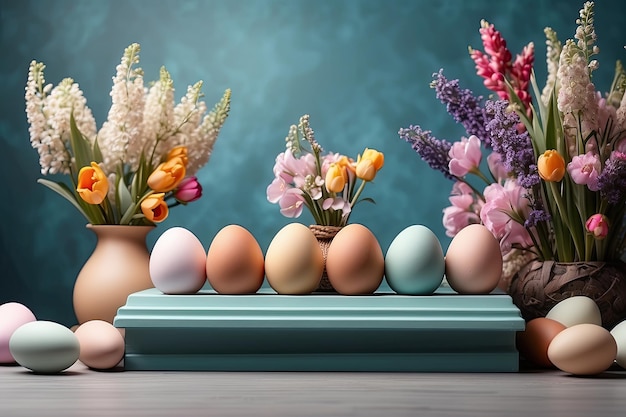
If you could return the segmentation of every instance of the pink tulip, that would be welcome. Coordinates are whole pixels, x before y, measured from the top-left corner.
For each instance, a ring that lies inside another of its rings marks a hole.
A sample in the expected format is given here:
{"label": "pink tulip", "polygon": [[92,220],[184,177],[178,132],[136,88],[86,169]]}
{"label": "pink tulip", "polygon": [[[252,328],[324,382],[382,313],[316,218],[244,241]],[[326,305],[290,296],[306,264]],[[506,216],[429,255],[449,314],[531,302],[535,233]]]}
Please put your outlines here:
{"label": "pink tulip", "polygon": [[586,228],[589,233],[593,234],[594,237],[599,240],[604,239],[608,235],[609,231],[609,222],[607,217],[601,214],[593,214],[586,222]]}
{"label": "pink tulip", "polygon": [[174,196],[176,200],[184,204],[192,202],[198,200],[202,195],[202,186],[198,181],[196,176],[191,176],[182,180],[175,191]]}

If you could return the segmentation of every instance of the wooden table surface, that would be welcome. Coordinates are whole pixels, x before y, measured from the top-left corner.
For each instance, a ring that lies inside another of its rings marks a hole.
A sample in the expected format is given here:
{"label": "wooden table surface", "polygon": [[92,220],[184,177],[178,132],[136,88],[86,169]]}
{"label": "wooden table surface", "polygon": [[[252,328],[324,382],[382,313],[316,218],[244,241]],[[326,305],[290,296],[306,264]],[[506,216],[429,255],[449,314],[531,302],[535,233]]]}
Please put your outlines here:
{"label": "wooden table surface", "polygon": [[575,377],[557,370],[536,370],[522,365],[519,373],[311,373],[187,372],[125,371],[121,368],[110,371],[93,371],[78,362],[65,373],[54,375],[37,375],[19,366],[0,366],[0,417],[27,416],[78,416],[82,417],[101,416],[255,416],[290,417],[313,416],[363,416],[382,417],[405,416],[514,416],[527,417],[558,416],[626,416],[626,371],[617,366],[595,377]]}

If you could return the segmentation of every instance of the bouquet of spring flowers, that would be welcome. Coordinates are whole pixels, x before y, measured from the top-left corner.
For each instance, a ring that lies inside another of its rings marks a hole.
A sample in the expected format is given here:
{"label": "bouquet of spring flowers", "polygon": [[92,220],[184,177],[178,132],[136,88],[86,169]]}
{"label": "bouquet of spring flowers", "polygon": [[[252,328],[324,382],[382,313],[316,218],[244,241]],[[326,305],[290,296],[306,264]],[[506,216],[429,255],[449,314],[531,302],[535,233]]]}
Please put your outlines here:
{"label": "bouquet of spring flowers", "polygon": [[[618,60],[615,77],[608,91],[603,94],[596,88],[593,72],[598,68],[593,2],[586,2],[580,12],[574,37],[563,44],[551,28],[545,28],[547,51],[547,80],[541,91],[533,73],[534,46],[531,42],[513,59],[504,39],[492,24],[482,21],[480,32],[485,52],[470,48],[470,55],[486,87],[498,95],[485,101],[459,86],[459,80],[448,81],[441,71],[435,75],[432,85],[454,119],[465,127],[468,135],[455,143],[437,139],[431,133],[416,125],[401,129],[399,133],[431,167],[455,182],[450,197],[451,206],[444,209],[443,222],[448,236],[452,236],[469,223],[482,223],[499,239],[504,256],[516,248],[533,260],[563,262],[616,261],[622,257],[625,247],[626,154],[626,72]],[[482,165],[483,150],[488,152],[486,170]]]}
{"label": "bouquet of spring flowers", "polygon": [[366,184],[374,179],[384,163],[384,154],[373,149],[365,149],[362,155],[358,156],[356,161],[338,153],[325,153],[315,138],[313,130],[310,126],[308,114],[300,118],[298,126],[292,125],[286,138],[286,151],[278,154],[273,170],[275,178],[267,188],[267,198],[269,202],[278,204],[283,215],[290,218],[299,218],[305,206],[309,209],[317,225],[342,227],[346,225],[355,204],[360,201],[373,201],[369,198],[360,198]]}
{"label": "bouquet of spring flowers", "polygon": [[166,220],[170,207],[195,201],[201,197],[202,188],[194,174],[208,161],[219,132],[228,115],[230,107],[230,90],[226,90],[222,98],[207,115],[207,106],[201,99],[201,81],[189,87],[179,103],[175,105],[173,82],[166,68],[161,68],[159,80],[151,84],[150,88],[144,86],[143,71],[138,67],[140,46],[135,43],[126,48],[113,80],[112,101],[107,120],[98,132],[94,118],[78,85],[70,78],[63,79],[56,87],[45,83],[43,63],[33,61],[30,65],[25,97],[31,145],[38,151],[42,175],[68,175],[72,185],[45,179],[37,181],[58,193],[72,203],[91,224],[149,225]]}

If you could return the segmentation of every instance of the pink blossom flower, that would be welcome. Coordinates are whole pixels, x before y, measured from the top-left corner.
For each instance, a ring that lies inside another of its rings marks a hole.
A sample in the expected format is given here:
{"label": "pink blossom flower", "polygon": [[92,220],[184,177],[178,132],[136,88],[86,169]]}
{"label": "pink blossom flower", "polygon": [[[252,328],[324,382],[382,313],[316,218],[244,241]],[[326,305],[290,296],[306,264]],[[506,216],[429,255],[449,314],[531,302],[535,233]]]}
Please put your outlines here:
{"label": "pink blossom flower", "polygon": [[182,180],[175,191],[174,196],[176,200],[184,204],[198,200],[202,195],[202,186],[198,181],[196,176],[191,176]]}
{"label": "pink blossom flower", "polygon": [[276,203],[280,201],[284,195],[287,189],[291,188],[281,176],[277,176],[269,185],[266,190],[267,200],[272,203]]}
{"label": "pink blossom flower", "polygon": [[571,161],[567,166],[567,170],[574,183],[581,185],[586,185],[592,191],[599,191],[598,180],[598,176],[601,170],[601,163],[597,155],[590,152],[585,153],[587,154],[574,156]]}
{"label": "pink blossom flower", "polygon": [[305,203],[301,190],[297,188],[288,188],[285,192],[281,199],[279,201],[280,212],[286,217],[291,218],[296,218],[300,216],[303,210]]}
{"label": "pink blossom flower", "polygon": [[323,209],[326,210],[332,209],[336,211],[341,210],[342,212],[342,217],[347,216],[351,211],[351,207],[348,201],[340,197],[336,197],[332,198],[328,198],[323,201],[322,206]]}
{"label": "pink blossom flower", "polygon": [[512,218],[525,219],[529,211],[529,202],[525,195],[527,191],[513,180],[507,180],[503,186],[497,183],[487,186],[484,191],[484,196],[486,201],[480,212],[480,217],[482,222],[500,242],[501,251],[504,254],[508,253],[515,245],[526,248],[532,246],[533,242],[529,233],[525,226]]}
{"label": "pink blossom flower", "polygon": [[502,161],[502,157],[499,153],[495,152],[491,152],[487,157],[487,161],[489,169],[492,175],[493,175],[497,182],[504,180],[509,176],[507,171]]}
{"label": "pink blossom flower", "polygon": [[470,187],[461,181],[454,183],[449,200],[452,206],[448,207],[443,210],[443,224],[446,230],[446,235],[453,238],[461,229],[470,224],[480,223],[480,219],[478,213],[480,206],[475,195]]}
{"label": "pink blossom flower", "polygon": [[468,138],[462,138],[462,140],[454,143],[449,151],[449,155],[451,159],[449,163],[449,170],[452,175],[459,177],[463,177],[469,172],[475,171],[479,167],[482,156],[480,141],[474,134]]}
{"label": "pink blossom flower", "polygon": [[593,234],[594,237],[599,240],[604,239],[608,235],[609,231],[609,222],[607,217],[601,214],[593,214],[586,222],[586,228],[589,233]]}

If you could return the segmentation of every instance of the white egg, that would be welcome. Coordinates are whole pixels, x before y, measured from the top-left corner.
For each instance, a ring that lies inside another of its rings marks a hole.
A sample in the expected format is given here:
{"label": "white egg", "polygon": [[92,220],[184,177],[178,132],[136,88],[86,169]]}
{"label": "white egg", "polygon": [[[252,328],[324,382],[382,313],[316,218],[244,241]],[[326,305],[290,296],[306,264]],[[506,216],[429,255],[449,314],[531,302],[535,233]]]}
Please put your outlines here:
{"label": "white egg", "polygon": [[16,302],[9,302],[0,305],[0,363],[16,363],[9,349],[9,342],[14,331],[24,324],[37,320],[34,315],[26,306]]}
{"label": "white egg", "polygon": [[626,369],[626,320],[616,325],[610,332],[614,338],[617,344],[617,352],[615,361],[621,367]]}
{"label": "white egg", "polygon": [[601,326],[602,324],[601,314],[598,306],[593,299],[585,296],[574,296],[562,300],[549,310],[546,317],[559,322],[568,327],[580,324],[593,324]]}
{"label": "white egg", "polygon": [[181,227],[174,227],[165,231],[156,241],[150,256],[149,266],[151,279],[155,287],[166,294],[193,294],[200,290],[206,281],[206,253],[200,240],[190,231]]}
{"label": "white egg", "polygon": [[37,373],[58,373],[70,367],[78,360],[80,352],[80,344],[74,333],[68,328],[60,324],[49,321],[33,321],[20,326],[13,334],[9,343],[11,353],[18,364]]}

